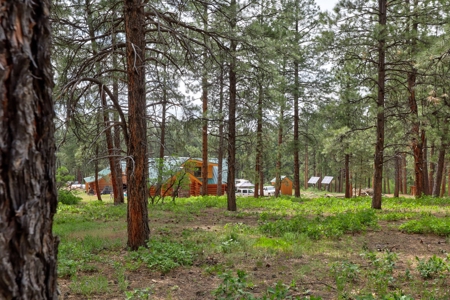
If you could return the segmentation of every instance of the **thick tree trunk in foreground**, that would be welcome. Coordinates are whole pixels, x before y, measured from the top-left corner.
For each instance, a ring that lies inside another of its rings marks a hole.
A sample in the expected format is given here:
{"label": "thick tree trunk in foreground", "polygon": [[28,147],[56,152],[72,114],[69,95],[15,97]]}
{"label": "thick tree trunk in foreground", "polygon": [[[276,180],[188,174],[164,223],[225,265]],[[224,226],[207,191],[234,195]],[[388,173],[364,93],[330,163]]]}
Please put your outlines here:
{"label": "thick tree trunk in foreground", "polygon": [[54,111],[52,96],[53,81],[50,60],[50,48],[49,1],[21,1],[7,0],[2,2],[2,21],[0,25],[0,115],[0,278],[0,299],[56,299],[56,260],[58,239],[52,235],[53,217],[56,211],[57,199],[55,176]]}
{"label": "thick tree trunk in foreground", "polygon": [[[376,141],[375,147],[374,170],[374,193],[372,199],[372,208],[377,209],[381,209],[382,199],[382,186],[383,172],[384,154],[385,124],[385,114],[384,112],[385,96],[385,42],[384,38],[380,38],[378,46],[378,91],[377,102]],[[386,21],[387,23],[386,12],[387,0],[378,0],[379,6],[378,8],[379,12],[379,24],[383,31],[385,31]]]}
{"label": "thick tree trunk in foreground", "polygon": [[124,0],[124,10],[125,21],[126,43],[128,86],[129,126],[128,158],[127,167],[128,191],[128,212],[127,216],[128,228],[128,240],[127,245],[132,250],[136,250],[141,246],[145,246],[149,238],[150,231],[148,221],[148,190],[147,186],[148,176],[147,144],[146,125],[145,73],[144,63],[145,59],[145,46],[144,19],[142,6],[143,4],[141,0]]}

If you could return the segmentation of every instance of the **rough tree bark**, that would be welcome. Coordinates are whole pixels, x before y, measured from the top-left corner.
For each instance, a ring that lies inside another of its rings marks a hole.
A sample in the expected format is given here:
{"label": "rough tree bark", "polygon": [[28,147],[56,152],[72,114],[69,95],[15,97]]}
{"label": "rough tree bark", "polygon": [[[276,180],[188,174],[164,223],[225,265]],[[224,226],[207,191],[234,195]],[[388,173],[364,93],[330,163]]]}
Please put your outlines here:
{"label": "rough tree bark", "polygon": [[0,29],[0,251],[0,299],[56,299],[56,262],[58,238],[52,235],[53,216],[56,212],[57,198],[55,179],[55,169],[54,112],[52,96],[53,81],[50,59],[50,27],[49,20],[50,0],[23,1],[7,0],[2,2]]}
{"label": "rough tree bark", "polygon": [[[372,208],[377,209],[381,209],[382,199],[382,185],[383,173],[384,151],[385,127],[385,114],[384,110],[385,98],[385,50],[385,38],[382,36],[379,38],[378,47],[378,85],[377,106],[376,137],[374,167],[374,193],[372,199]],[[386,11],[387,0],[378,0],[379,24],[382,28],[381,36],[385,31],[385,28],[387,20],[386,16],[387,10]]]}
{"label": "rough tree bark", "polygon": [[148,221],[148,190],[147,186],[148,176],[147,144],[146,125],[145,73],[145,40],[143,6],[142,0],[124,0],[124,9],[126,41],[126,53],[128,84],[128,95],[129,133],[127,170],[128,188],[128,211],[127,215],[128,229],[128,240],[127,245],[132,250],[136,250],[141,246],[145,246],[149,238],[150,232]]}
{"label": "rough tree bark", "polygon": [[[230,93],[229,98],[228,134],[228,162],[227,185],[227,209],[230,211],[236,211],[237,209],[236,203],[235,186],[236,158],[236,87],[237,83],[236,74],[236,59],[237,41],[232,38],[230,42],[230,51],[229,88]],[[237,14],[236,0],[231,0],[230,5],[231,10],[230,27],[233,32],[237,25],[236,13]]]}

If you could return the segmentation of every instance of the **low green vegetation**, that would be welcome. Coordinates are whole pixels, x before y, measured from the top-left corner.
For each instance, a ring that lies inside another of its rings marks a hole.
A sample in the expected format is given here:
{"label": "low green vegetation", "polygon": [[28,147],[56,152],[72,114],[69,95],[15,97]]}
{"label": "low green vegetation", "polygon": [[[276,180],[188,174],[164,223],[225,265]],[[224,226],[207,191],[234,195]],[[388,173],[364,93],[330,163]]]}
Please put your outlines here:
{"label": "low green vegetation", "polygon": [[[125,299],[172,299],[190,295],[195,298],[197,294],[210,299],[448,299],[450,295],[448,286],[450,263],[448,241],[450,236],[448,219],[450,208],[446,201],[429,198],[418,200],[404,198],[383,200],[386,208],[380,211],[370,209],[370,198],[356,198],[348,199],[328,197],[311,199],[279,198],[238,198],[238,212],[226,212],[226,197],[202,197],[161,201],[149,208],[151,236],[147,246],[133,252],[126,250],[126,205],[115,206],[106,201],[100,201],[79,193],[81,200],[78,204],[69,205],[59,202],[53,232],[61,238],[58,256],[58,274],[65,293],[74,294],[80,299],[114,298]],[[198,286],[205,288],[187,293],[182,286]]]}

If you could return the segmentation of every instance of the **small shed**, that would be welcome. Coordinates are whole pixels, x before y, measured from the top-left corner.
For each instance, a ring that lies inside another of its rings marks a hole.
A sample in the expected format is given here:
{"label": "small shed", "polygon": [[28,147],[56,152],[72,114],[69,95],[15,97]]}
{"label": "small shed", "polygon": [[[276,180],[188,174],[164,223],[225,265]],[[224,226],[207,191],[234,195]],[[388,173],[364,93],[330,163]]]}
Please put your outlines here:
{"label": "small shed", "polygon": [[[280,191],[282,195],[292,195],[293,187],[293,183],[289,178],[285,176],[281,176],[281,180]],[[276,178],[274,178],[271,180],[271,184],[275,186],[276,182]]]}

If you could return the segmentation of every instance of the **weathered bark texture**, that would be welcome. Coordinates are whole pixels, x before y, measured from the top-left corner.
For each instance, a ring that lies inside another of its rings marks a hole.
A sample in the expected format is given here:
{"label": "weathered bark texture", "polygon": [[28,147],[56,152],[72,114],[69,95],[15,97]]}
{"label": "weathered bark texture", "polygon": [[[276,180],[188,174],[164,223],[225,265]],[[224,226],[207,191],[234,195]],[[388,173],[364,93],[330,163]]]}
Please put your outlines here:
{"label": "weathered bark texture", "polygon": [[[236,59],[237,41],[233,39],[230,42],[230,51],[229,88],[230,93],[229,98],[228,134],[228,162],[227,185],[227,209],[230,211],[236,211],[237,209],[236,203],[235,186],[236,158],[236,92],[237,79],[236,76]],[[236,0],[231,0],[230,5],[231,10],[230,25],[231,30],[234,31],[237,24],[236,15],[237,13]]]}
{"label": "weathered bark texture", "polygon": [[50,28],[49,19],[50,1],[25,1],[7,0],[1,2],[0,21],[0,299],[56,299],[56,262],[58,238],[52,235],[53,217],[56,211],[57,197],[55,178],[55,170],[54,111],[52,97],[53,80],[50,59]]}
{"label": "weathered bark texture", "polygon": [[148,190],[147,186],[148,176],[147,144],[146,125],[145,73],[145,43],[144,20],[142,5],[142,0],[124,0],[124,12],[125,22],[128,89],[129,136],[128,149],[127,175],[128,185],[128,212],[127,216],[128,228],[128,240],[127,245],[132,250],[136,250],[141,246],[145,246],[149,238],[150,231],[148,221]]}
{"label": "weathered bark texture", "polygon": [[[378,88],[377,103],[376,140],[375,147],[374,170],[374,193],[372,199],[372,208],[377,209],[381,209],[382,199],[382,185],[383,173],[384,151],[385,127],[385,114],[384,110],[385,98],[385,50],[385,41],[383,37],[380,37],[378,44]],[[387,23],[386,12],[387,0],[378,0],[379,24],[383,32],[385,31],[386,21]]]}

